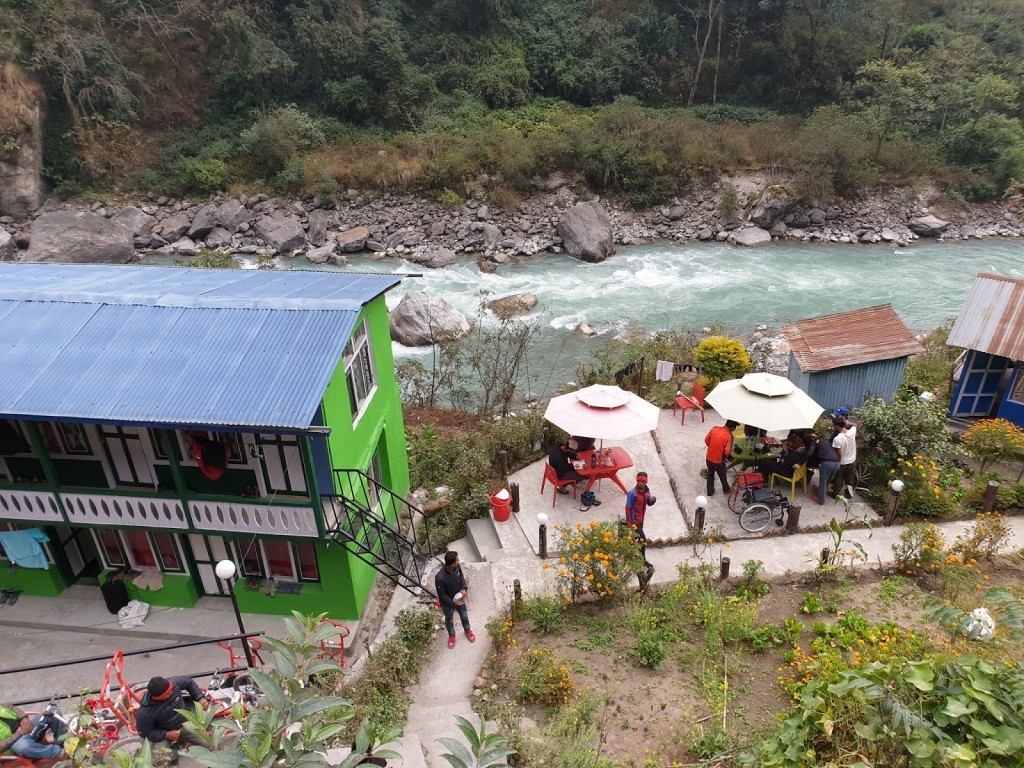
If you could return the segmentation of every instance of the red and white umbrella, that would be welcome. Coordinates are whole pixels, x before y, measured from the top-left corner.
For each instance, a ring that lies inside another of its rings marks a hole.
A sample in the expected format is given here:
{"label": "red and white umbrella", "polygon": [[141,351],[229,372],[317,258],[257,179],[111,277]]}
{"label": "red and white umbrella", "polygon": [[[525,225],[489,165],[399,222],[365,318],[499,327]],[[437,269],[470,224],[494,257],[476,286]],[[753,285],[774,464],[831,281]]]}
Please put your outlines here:
{"label": "red and white umbrella", "polygon": [[633,394],[615,386],[593,385],[580,390],[552,398],[545,412],[545,419],[572,435],[600,439],[620,440],[657,429],[659,409],[654,405]]}

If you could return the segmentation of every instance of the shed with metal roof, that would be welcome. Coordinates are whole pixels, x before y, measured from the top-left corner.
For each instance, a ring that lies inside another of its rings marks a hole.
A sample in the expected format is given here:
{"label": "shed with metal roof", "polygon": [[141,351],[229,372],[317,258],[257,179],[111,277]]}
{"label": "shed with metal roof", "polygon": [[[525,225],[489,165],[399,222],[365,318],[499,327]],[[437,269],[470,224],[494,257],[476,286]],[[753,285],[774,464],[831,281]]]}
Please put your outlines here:
{"label": "shed with metal roof", "polygon": [[1024,427],[1024,279],[979,272],[946,342],[952,346],[965,348],[966,352],[954,375],[956,380],[950,406],[950,416],[960,418],[1000,417]]}
{"label": "shed with metal roof", "polygon": [[898,316],[890,303],[861,309],[802,320],[782,328],[781,332],[790,345],[789,379],[830,410],[840,406],[859,407],[869,396],[878,396],[890,401],[902,382],[908,357],[923,351],[923,347]]}

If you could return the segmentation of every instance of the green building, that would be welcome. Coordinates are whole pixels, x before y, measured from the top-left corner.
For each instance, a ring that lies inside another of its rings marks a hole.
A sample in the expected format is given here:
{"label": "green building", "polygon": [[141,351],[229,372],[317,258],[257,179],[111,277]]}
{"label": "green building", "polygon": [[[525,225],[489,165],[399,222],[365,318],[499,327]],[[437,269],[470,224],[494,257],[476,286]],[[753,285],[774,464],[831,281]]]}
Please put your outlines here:
{"label": "green building", "polygon": [[132,596],[154,605],[190,606],[203,595],[228,595],[228,586],[215,575],[216,562],[231,559],[239,571],[236,593],[242,610],[255,613],[326,612],[335,619],[357,619],[378,574],[412,590],[422,582],[422,561],[413,554],[417,511],[404,502],[409,490],[407,453],[384,294],[401,280],[389,275],[291,271],[225,270],[65,264],[0,264],[0,588],[53,596],[75,583],[99,585],[113,573],[142,572],[129,589]]}

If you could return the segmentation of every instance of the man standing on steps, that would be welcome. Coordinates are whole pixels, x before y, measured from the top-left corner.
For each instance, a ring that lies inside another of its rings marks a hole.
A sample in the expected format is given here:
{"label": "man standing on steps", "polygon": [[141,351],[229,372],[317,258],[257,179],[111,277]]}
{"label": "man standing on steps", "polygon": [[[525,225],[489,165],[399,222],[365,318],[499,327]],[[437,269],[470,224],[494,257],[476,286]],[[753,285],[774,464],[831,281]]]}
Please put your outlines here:
{"label": "man standing on steps", "polygon": [[453,620],[455,611],[459,612],[461,623],[469,642],[475,642],[475,635],[470,627],[466,602],[468,590],[468,584],[463,574],[457,552],[448,550],[445,555],[445,566],[440,569],[435,577],[435,591],[444,614],[445,624],[449,636],[448,643],[448,648],[454,648],[456,643],[455,629]]}

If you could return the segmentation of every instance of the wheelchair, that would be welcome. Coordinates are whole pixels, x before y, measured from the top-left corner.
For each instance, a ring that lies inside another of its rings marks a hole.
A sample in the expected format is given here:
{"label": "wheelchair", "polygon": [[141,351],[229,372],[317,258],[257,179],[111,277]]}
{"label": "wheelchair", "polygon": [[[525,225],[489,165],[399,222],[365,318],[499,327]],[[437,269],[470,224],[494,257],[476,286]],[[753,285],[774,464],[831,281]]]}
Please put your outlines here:
{"label": "wheelchair", "polygon": [[761,488],[748,487],[744,489],[743,494],[746,505],[740,513],[739,522],[742,529],[748,532],[757,533],[763,531],[773,520],[780,528],[784,523],[790,507],[790,499],[780,491]]}

